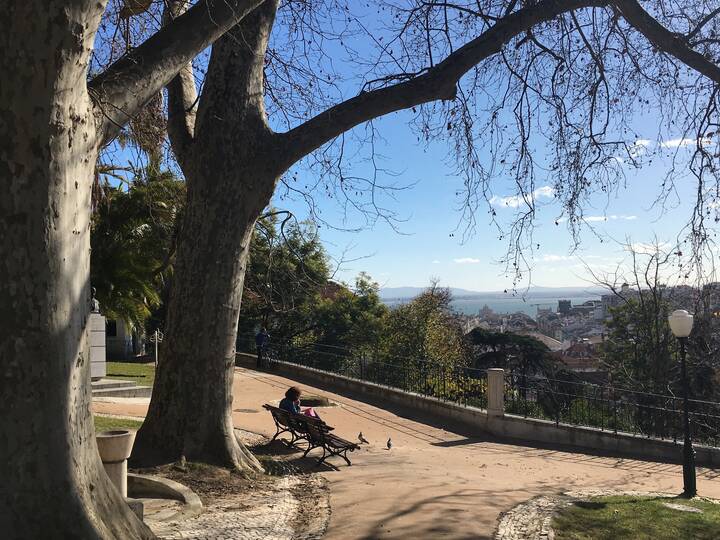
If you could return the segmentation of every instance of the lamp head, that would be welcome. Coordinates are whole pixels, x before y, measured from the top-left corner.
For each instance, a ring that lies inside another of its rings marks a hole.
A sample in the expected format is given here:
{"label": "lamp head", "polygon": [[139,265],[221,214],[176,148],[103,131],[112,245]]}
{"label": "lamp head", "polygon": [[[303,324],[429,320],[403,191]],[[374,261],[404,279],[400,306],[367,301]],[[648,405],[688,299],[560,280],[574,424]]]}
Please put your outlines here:
{"label": "lamp head", "polygon": [[676,338],[687,338],[691,332],[693,324],[693,315],[684,310],[675,310],[669,315],[668,320],[670,328]]}

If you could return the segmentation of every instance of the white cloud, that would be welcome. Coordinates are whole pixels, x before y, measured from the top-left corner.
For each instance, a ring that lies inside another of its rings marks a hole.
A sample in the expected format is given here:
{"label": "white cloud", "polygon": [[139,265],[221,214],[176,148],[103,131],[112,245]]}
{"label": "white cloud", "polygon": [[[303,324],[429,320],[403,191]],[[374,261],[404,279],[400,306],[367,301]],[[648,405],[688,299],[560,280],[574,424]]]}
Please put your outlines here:
{"label": "white cloud", "polygon": [[433,259],[432,264],[440,264],[440,261],[438,260],[434,260]]}
{"label": "white cloud", "polygon": [[554,198],[554,189],[550,186],[546,185],[536,189],[532,193],[525,195],[527,196],[518,195],[502,197],[493,196],[490,200],[491,205],[514,208],[531,203],[540,198]]}
{"label": "white cloud", "polygon": [[586,216],[582,219],[587,222],[600,222],[614,220],[622,220],[627,221],[636,220],[638,216],[632,215],[610,215],[608,216]]}
{"label": "white cloud", "polygon": [[698,142],[702,145],[706,145],[712,142],[710,138],[697,139],[685,138],[678,138],[665,141],[660,144],[663,148],[674,148],[691,146],[695,146]]}
{"label": "white cloud", "polygon": [[631,246],[624,248],[628,251],[632,251],[639,254],[652,255],[658,253],[662,253],[666,252],[668,248],[672,245],[668,242],[651,243],[636,242],[629,245]]}
{"label": "white cloud", "polygon": [[639,158],[646,154],[649,148],[652,144],[652,141],[645,139],[637,139],[633,144],[629,146],[628,151],[629,155],[634,158]]}
{"label": "white cloud", "polygon": [[[638,139],[632,143],[627,145],[626,148],[627,154],[632,158],[640,158],[646,154],[649,148],[653,146],[653,142],[648,139]],[[626,161],[624,157],[615,155],[610,158],[620,165],[624,165]]]}
{"label": "white cloud", "polygon": [[481,262],[481,260],[476,258],[466,257],[462,258],[460,258],[454,259],[454,262],[458,264],[476,264]]}
{"label": "white cloud", "polygon": [[[606,216],[593,215],[589,216],[584,216],[583,219],[586,222],[601,222],[613,220],[618,220],[629,221],[636,220],[638,217],[635,215],[616,215],[612,215]],[[569,220],[567,217],[563,216],[554,221],[557,223],[563,223]]]}

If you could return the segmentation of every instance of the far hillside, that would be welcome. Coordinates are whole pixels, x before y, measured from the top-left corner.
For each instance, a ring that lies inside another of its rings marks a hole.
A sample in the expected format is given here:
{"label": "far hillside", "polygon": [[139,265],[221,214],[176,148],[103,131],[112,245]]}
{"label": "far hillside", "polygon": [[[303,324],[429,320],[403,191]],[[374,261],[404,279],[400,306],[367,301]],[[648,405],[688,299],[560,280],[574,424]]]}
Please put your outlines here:
{"label": "far hillside", "polygon": [[[451,294],[456,299],[479,297],[492,298],[506,298],[510,297],[525,298],[555,298],[565,296],[571,297],[586,296],[597,296],[608,293],[606,289],[597,286],[577,287],[543,287],[537,286],[515,291],[490,291],[484,292],[450,287]],[[382,300],[395,300],[412,298],[422,293],[426,289],[422,287],[387,287],[379,289],[379,295]]]}

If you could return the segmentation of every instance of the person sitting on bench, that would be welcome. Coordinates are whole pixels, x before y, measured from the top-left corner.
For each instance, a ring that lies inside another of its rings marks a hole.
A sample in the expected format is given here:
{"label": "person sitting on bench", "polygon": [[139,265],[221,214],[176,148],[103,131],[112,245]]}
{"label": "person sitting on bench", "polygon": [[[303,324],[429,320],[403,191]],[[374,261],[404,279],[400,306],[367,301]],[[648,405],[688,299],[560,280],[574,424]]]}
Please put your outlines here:
{"label": "person sitting on bench", "polygon": [[295,414],[302,414],[319,419],[319,417],[312,407],[301,409],[300,404],[300,397],[302,392],[298,387],[292,386],[285,393],[285,397],[279,402],[279,408]]}

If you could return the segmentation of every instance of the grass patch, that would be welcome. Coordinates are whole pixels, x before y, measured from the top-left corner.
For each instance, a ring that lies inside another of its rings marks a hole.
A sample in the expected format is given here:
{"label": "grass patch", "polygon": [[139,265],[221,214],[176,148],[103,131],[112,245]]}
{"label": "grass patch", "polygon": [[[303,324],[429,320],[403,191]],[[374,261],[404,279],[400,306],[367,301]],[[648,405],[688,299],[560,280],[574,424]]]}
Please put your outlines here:
{"label": "grass patch", "polygon": [[137,363],[115,362],[107,362],[107,377],[112,378],[131,381],[135,382],[138,386],[153,386],[155,375],[155,368],[154,363]]}
{"label": "grass patch", "polygon": [[95,415],[94,418],[95,432],[97,433],[105,431],[127,429],[138,430],[142,424],[142,420],[135,420],[103,416]]}
{"label": "grass patch", "polygon": [[[592,498],[572,505],[560,511],[552,521],[556,540],[617,540],[622,539],[645,540],[675,540],[683,538],[691,538],[699,540],[714,540],[720,537],[720,504],[700,499],[624,496],[609,496]],[[699,513],[677,510],[666,507],[662,503],[669,503],[693,507],[703,511]]]}

